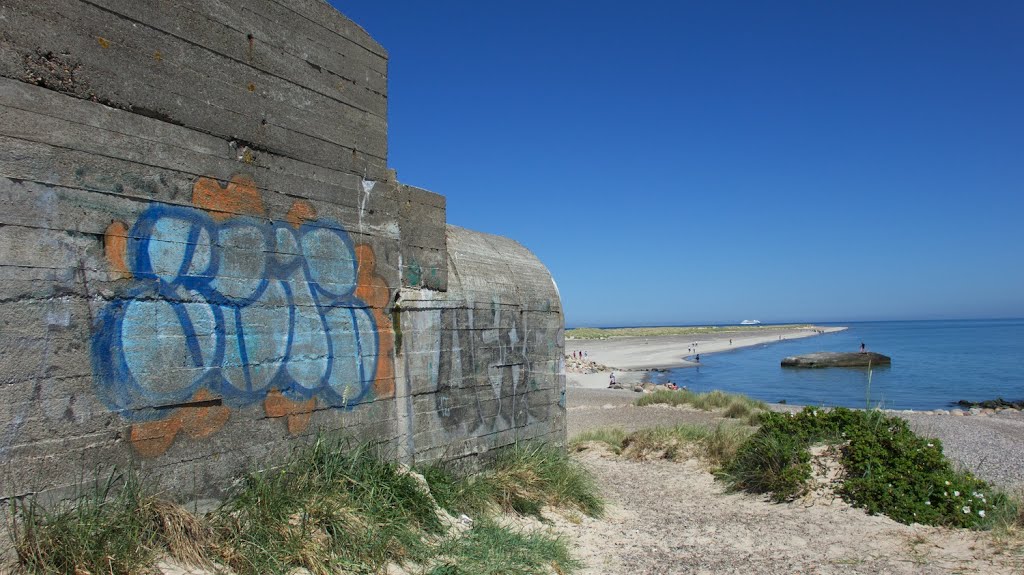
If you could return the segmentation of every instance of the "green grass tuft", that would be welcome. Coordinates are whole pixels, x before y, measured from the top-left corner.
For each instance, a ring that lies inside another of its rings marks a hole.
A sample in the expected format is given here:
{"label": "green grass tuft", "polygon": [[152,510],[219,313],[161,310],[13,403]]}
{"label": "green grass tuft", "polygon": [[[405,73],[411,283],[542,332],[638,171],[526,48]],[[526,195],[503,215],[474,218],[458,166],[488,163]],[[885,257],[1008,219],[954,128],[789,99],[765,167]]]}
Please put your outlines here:
{"label": "green grass tuft", "polygon": [[538,532],[524,532],[501,526],[489,519],[478,522],[460,538],[452,540],[443,545],[440,551],[443,561],[430,571],[428,575],[527,575],[544,572],[565,573],[577,569],[580,564],[571,558],[567,546],[561,538]]}
{"label": "green grass tuft", "polygon": [[428,555],[421,536],[443,532],[434,502],[423,485],[395,463],[385,460],[373,447],[361,446],[351,449],[339,442],[321,439],[299,452],[282,468],[251,474],[245,478],[240,489],[213,517],[214,526],[224,542],[221,560],[241,575],[285,572],[304,567],[316,575],[357,568],[379,569],[389,561],[418,560]]}
{"label": "green grass tuft", "polygon": [[211,542],[212,533],[206,525],[180,507],[157,499],[144,493],[138,477],[131,473],[121,475],[115,472],[83,489],[71,500],[43,506],[35,497],[13,504],[12,535],[19,564],[30,573],[99,573],[121,575],[137,572],[159,554],[166,553],[189,565],[202,565],[204,561],[203,547]]}
{"label": "green grass tuft", "polygon": [[574,437],[570,443],[570,447],[575,450],[579,450],[581,446],[587,443],[592,442],[604,443],[616,454],[621,453],[624,441],[628,434],[620,428],[602,428],[598,429],[586,431]]}
{"label": "green grass tuft", "polygon": [[689,405],[701,410],[710,411],[720,409],[725,409],[724,416],[729,418],[748,419],[754,412],[767,410],[768,406],[765,402],[753,399],[743,395],[726,393],[718,390],[704,393],[700,393],[687,390],[671,390],[661,389],[649,394],[646,394],[634,401],[635,406],[644,406],[662,404],[674,406]]}
{"label": "green grass tuft", "polygon": [[518,445],[506,450],[496,460],[493,466],[479,478],[489,484],[497,502],[505,510],[531,515],[539,515],[540,507],[547,505],[566,508],[574,508],[587,515],[600,517],[604,507],[593,478],[585,469],[559,450],[543,445]]}
{"label": "green grass tuft", "polygon": [[590,442],[599,442],[607,444],[614,453],[637,459],[656,457],[678,461],[692,457],[700,458],[713,465],[718,465],[732,457],[736,450],[754,432],[750,427],[740,424],[727,424],[723,423],[713,428],[701,425],[681,424],[671,427],[657,427],[644,429],[629,433],[617,428],[597,429],[580,434],[571,442],[575,449],[580,449]]}

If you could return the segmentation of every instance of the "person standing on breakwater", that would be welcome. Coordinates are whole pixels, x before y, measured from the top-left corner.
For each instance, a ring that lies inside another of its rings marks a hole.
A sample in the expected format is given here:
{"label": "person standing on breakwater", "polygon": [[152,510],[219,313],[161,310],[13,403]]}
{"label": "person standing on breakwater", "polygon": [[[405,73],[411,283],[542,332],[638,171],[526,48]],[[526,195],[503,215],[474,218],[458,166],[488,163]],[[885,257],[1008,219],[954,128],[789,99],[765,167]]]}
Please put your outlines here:
{"label": "person standing on breakwater", "polygon": [[860,347],[860,353],[865,353],[866,351],[864,342],[861,342]]}

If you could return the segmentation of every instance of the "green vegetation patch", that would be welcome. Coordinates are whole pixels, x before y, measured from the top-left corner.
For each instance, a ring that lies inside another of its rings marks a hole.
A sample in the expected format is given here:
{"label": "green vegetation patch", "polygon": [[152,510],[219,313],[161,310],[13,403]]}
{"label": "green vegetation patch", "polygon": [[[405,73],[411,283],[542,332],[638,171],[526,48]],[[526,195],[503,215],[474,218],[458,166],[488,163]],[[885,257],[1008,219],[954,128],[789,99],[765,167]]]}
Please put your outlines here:
{"label": "green vegetation patch", "polygon": [[296,568],[305,568],[316,574],[326,574],[343,570],[376,569],[391,561],[423,561],[430,554],[422,541],[423,535],[438,535],[444,531],[434,502],[423,483],[367,446],[348,449],[336,442],[321,440],[301,452],[283,468],[251,474],[245,477],[239,490],[210,518],[222,541],[220,559],[240,575],[258,575],[266,573],[285,573]]}
{"label": "green vegetation patch", "polygon": [[[115,575],[150,572],[154,560],[167,554],[190,566],[222,565],[239,574],[288,574],[301,567],[316,575],[381,572],[388,563],[408,564],[425,573],[566,573],[575,568],[563,541],[544,531],[525,532],[498,524],[493,517],[502,510],[539,515],[544,505],[575,510],[594,516],[604,508],[591,475],[560,450],[540,445],[522,445],[507,449],[488,467],[474,476],[459,476],[438,465],[423,470],[422,476],[386,458],[375,448],[322,439],[297,451],[283,467],[249,474],[240,480],[235,492],[213,513],[200,517],[148,494],[132,476],[111,476],[70,501],[46,507],[32,498],[13,506],[12,531],[20,569],[29,573],[99,573]],[[474,526],[466,531],[451,526],[460,523],[442,510],[472,516]]]}
{"label": "green vegetation patch", "polygon": [[180,507],[145,494],[136,475],[111,474],[80,490],[76,497],[46,507],[33,498],[12,503],[13,521],[11,532],[15,552],[21,567],[29,573],[97,573],[121,575],[137,572],[137,566],[147,564],[159,554],[169,554],[189,564],[202,562],[203,549],[212,539],[212,533],[208,526]]}
{"label": "green vegetation patch", "polygon": [[433,466],[424,470],[424,475],[439,505],[451,513],[464,513],[472,516],[484,514],[495,509],[526,515],[539,516],[543,507],[547,506],[564,509],[574,509],[590,516],[601,516],[604,505],[592,476],[580,465],[572,460],[561,450],[541,444],[525,444],[511,447],[503,451],[487,468],[476,474],[469,476],[452,473],[443,466]]}
{"label": "green vegetation patch", "polygon": [[917,523],[955,527],[987,528],[1004,519],[1017,517],[1017,507],[1006,495],[969,473],[956,470],[944,455],[940,440],[920,437],[910,430],[905,420],[876,411],[860,411],[838,408],[827,411],[810,407],[794,414],[765,412],[761,415],[762,427],[743,444],[721,471],[720,477],[736,489],[769,494],[776,501],[788,500],[805,493],[811,474],[809,447],[817,442],[839,445],[845,474],[838,492],[849,502],[874,514],[884,514],[902,523]]}
{"label": "green vegetation patch", "polygon": [[720,409],[724,410],[723,415],[730,418],[739,419],[750,419],[752,423],[757,423],[757,414],[768,409],[767,403],[739,394],[731,394],[716,390],[704,393],[699,393],[684,389],[674,390],[661,389],[645,395],[634,401],[635,406],[645,406],[661,404],[674,406],[689,405],[701,410],[710,411]]}
{"label": "green vegetation patch", "polygon": [[485,519],[476,523],[468,532],[443,544],[439,554],[444,558],[441,564],[429,571],[429,575],[529,575],[541,572],[566,573],[576,569],[581,565],[572,558],[563,539],[545,533],[525,532],[502,526],[491,520]]}
{"label": "green vegetation patch", "polygon": [[696,457],[716,466],[731,459],[739,448],[753,432],[753,428],[740,424],[727,424],[723,423],[713,428],[704,425],[682,424],[671,427],[657,427],[644,429],[629,433],[617,428],[608,428],[589,431],[576,436],[572,441],[572,449],[583,449],[588,443],[597,442],[606,444],[613,452],[635,459],[646,459],[654,457],[677,461]]}

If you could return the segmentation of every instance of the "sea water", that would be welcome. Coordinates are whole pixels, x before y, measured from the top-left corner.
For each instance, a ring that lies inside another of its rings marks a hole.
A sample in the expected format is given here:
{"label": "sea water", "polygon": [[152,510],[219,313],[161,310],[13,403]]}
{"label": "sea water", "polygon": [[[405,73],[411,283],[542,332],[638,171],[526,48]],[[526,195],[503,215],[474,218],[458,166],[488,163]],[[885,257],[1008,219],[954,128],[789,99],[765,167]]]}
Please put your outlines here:
{"label": "sea water", "polygon": [[[769,402],[784,401],[789,404],[852,407],[879,406],[892,409],[932,410],[949,407],[959,400],[980,401],[1001,397],[1011,401],[1024,400],[1024,319],[1001,320],[901,321],[825,324],[849,326],[845,331],[799,339],[777,341],[753,347],[701,355],[701,367],[681,368],[651,375],[654,382],[671,381],[695,391],[719,390],[740,393]],[[865,368],[781,368],[780,361],[784,357],[822,351],[858,351],[862,341],[868,350],[892,357],[891,367],[874,367],[870,372]]]}

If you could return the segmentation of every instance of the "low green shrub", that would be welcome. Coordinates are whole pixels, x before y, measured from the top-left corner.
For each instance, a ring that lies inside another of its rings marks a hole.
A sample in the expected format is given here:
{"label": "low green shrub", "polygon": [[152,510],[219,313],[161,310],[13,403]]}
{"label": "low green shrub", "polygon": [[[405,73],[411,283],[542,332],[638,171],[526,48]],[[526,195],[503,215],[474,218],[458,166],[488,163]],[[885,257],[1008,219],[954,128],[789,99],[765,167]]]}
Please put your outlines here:
{"label": "low green shrub", "polygon": [[806,408],[798,413],[762,413],[761,427],[724,467],[720,475],[732,488],[770,494],[776,502],[790,499],[802,493],[810,476],[809,447],[815,443],[840,444],[845,475],[839,493],[852,504],[874,514],[884,514],[900,522],[961,527],[984,528],[993,525],[997,517],[1013,517],[1016,512],[1015,504],[1005,495],[969,473],[957,471],[943,454],[941,441],[918,436],[910,430],[905,420],[876,411],[856,411],[843,408],[828,410]]}

